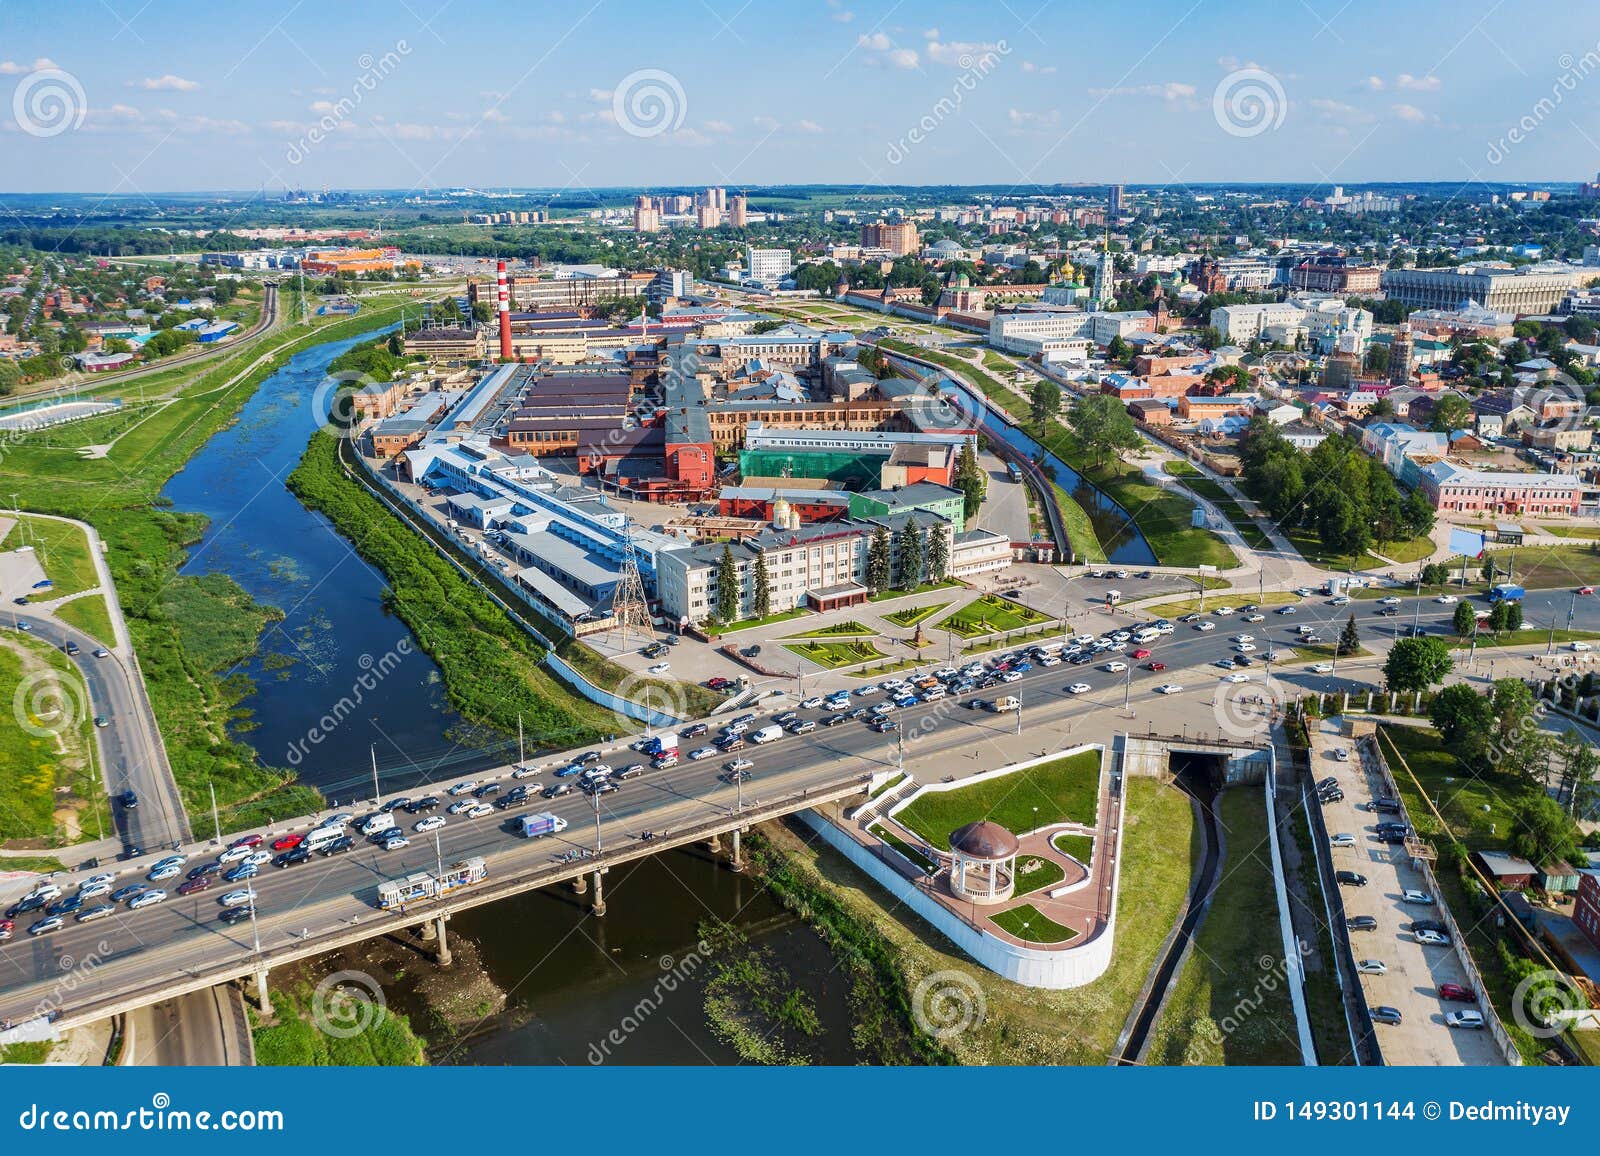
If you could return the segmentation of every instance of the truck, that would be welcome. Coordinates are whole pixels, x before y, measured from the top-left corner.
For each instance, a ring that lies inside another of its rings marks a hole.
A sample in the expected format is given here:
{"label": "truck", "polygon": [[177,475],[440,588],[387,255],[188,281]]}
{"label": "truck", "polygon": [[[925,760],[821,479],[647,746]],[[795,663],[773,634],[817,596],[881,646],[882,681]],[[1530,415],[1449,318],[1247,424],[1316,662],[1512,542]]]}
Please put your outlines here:
{"label": "truck", "polygon": [[1494,603],[1504,601],[1517,601],[1523,599],[1526,593],[1522,586],[1509,583],[1501,583],[1492,587],[1488,594],[1489,602]]}
{"label": "truck", "polygon": [[781,738],[785,733],[781,727],[773,725],[761,728],[748,737],[756,744],[765,744]]}
{"label": "truck", "polygon": [[525,838],[535,838],[559,833],[567,828],[568,824],[566,820],[549,812],[523,815],[518,817],[518,833]]}
{"label": "truck", "polygon": [[473,857],[458,862],[437,874],[424,871],[411,874],[402,879],[383,882],[378,886],[378,906],[384,910],[403,907],[409,903],[442,898],[454,890],[480,882],[487,877],[486,861],[481,857]]}
{"label": "truck", "polygon": [[988,708],[995,713],[1002,713],[1020,710],[1020,700],[1015,696],[1001,696],[993,701]]}
{"label": "truck", "polygon": [[647,740],[641,749],[647,755],[655,757],[669,753],[676,753],[679,745],[679,737],[677,733],[672,731],[666,731]]}

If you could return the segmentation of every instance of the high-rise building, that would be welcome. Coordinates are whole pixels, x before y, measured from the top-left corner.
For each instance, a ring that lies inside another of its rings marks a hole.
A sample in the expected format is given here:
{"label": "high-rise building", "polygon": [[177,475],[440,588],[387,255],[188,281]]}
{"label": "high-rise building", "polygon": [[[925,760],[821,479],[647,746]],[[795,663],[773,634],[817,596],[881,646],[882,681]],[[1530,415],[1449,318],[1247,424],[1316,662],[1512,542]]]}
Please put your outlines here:
{"label": "high-rise building", "polygon": [[861,243],[863,248],[880,248],[889,251],[894,257],[917,253],[920,248],[920,238],[916,224],[908,221],[895,222],[876,222],[863,225],[861,231]]}
{"label": "high-rise building", "polygon": [[703,202],[696,208],[696,219],[698,227],[702,229],[711,229],[719,227],[722,222],[722,213],[714,204]]}
{"label": "high-rise building", "polygon": [[1409,324],[1402,324],[1395,333],[1390,346],[1388,366],[1388,379],[1391,385],[1398,387],[1409,384],[1414,365],[1414,347],[1412,331]]}
{"label": "high-rise building", "polygon": [[659,231],[661,226],[661,215],[652,198],[647,196],[641,196],[636,199],[633,218],[635,231],[642,233]]}
{"label": "high-rise building", "polygon": [[741,194],[736,194],[729,200],[728,222],[731,227],[739,229],[747,227],[748,221],[747,198]]}
{"label": "high-rise building", "polygon": [[747,247],[747,275],[750,279],[766,284],[775,284],[789,275],[792,268],[792,255],[788,249],[760,249],[753,247]]}
{"label": "high-rise building", "polygon": [[1121,184],[1109,186],[1107,211],[1109,215],[1114,216],[1122,214],[1124,206],[1124,188]]}

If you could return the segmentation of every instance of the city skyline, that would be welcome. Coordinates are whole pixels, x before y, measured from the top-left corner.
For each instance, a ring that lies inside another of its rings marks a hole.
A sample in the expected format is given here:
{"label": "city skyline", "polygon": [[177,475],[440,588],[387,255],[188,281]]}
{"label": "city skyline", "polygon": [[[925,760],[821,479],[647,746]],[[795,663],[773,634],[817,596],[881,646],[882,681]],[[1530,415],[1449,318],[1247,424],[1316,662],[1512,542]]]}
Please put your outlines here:
{"label": "city skyline", "polygon": [[1583,181],[1600,165],[1600,135],[1583,127],[1600,102],[1600,19],[1555,29],[1493,3],[1444,23],[1441,4],[1401,12],[1355,3],[1331,15],[1257,5],[1153,4],[1132,37],[1125,17],[1108,10],[917,8],[823,0],[796,7],[705,5],[689,10],[603,0],[554,18],[511,10],[486,21],[451,4],[327,10],[308,36],[298,4],[241,4],[226,26],[206,24],[203,54],[184,46],[208,11],[189,3],[121,12],[112,4],[66,5],[46,13],[6,10],[0,80],[9,90],[0,131],[13,160],[7,191],[142,194],[204,189],[526,187],[585,189],[688,185],[1149,184]]}

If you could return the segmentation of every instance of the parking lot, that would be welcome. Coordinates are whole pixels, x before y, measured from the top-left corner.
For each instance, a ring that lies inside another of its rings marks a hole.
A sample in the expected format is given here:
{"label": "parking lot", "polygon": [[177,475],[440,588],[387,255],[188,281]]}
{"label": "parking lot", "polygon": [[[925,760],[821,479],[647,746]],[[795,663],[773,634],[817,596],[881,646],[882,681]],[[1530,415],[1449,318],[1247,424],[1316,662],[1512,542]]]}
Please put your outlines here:
{"label": "parking lot", "polygon": [[[1439,998],[1439,984],[1470,985],[1455,944],[1430,946],[1417,942],[1413,921],[1439,918],[1437,906],[1404,901],[1405,891],[1427,891],[1425,877],[1413,864],[1403,844],[1387,844],[1380,840],[1375,829],[1380,821],[1407,821],[1404,815],[1379,814],[1368,809],[1371,800],[1386,793],[1381,770],[1366,754],[1367,744],[1353,740],[1335,718],[1311,732],[1311,767],[1314,780],[1336,779],[1345,797],[1323,804],[1323,815],[1331,840],[1342,834],[1353,836],[1354,845],[1331,847],[1334,870],[1355,872],[1366,878],[1365,886],[1340,885],[1347,917],[1372,916],[1377,926],[1366,930],[1334,930],[1348,934],[1354,959],[1380,961],[1385,973],[1358,976],[1369,1008],[1392,1007],[1401,1013],[1400,1024],[1377,1023],[1375,1029],[1386,1063],[1397,1065],[1495,1065],[1505,1062],[1488,1029],[1452,1029],[1444,1020],[1448,1012],[1486,1009],[1485,1002],[1451,1002]],[[1348,754],[1348,762],[1337,755],[1341,748]]]}

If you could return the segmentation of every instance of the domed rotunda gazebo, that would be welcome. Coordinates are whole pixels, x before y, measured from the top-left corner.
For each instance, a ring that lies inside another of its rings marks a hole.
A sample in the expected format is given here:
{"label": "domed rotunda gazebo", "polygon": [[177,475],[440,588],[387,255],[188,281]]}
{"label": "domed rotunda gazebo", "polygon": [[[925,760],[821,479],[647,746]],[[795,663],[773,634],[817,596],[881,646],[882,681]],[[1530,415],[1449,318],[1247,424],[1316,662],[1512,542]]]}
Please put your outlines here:
{"label": "domed rotunda gazebo", "polygon": [[1014,893],[1015,873],[1015,858],[1019,850],[1018,839],[1003,826],[988,820],[980,820],[956,829],[950,836],[951,865],[949,877],[950,891],[958,898],[978,904],[994,904],[1010,899]]}

